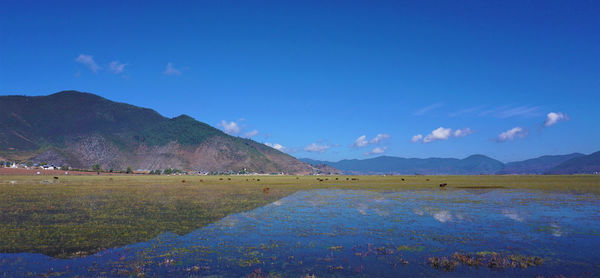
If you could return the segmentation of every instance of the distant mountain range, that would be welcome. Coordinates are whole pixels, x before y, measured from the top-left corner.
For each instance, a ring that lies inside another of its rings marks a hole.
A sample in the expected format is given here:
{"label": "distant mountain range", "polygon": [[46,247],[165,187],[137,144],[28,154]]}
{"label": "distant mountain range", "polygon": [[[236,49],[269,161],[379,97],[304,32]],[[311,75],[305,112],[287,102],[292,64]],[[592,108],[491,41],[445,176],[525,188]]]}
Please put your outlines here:
{"label": "distant mountain range", "polygon": [[152,110],[123,103],[117,103],[93,94],[74,91],[65,91],[46,96],[0,96],[0,158],[7,160],[29,161],[89,169],[93,164],[99,164],[104,169],[122,170],[128,167],[135,169],[160,169],[171,168],[210,171],[246,171],[264,173],[281,172],[299,174],[315,173],[320,170],[289,155],[252,140],[231,136],[219,130],[185,115],[172,118],[167,118]]}
{"label": "distant mountain range", "polygon": [[468,175],[491,174],[587,174],[600,172],[600,151],[587,155],[576,153],[564,155],[542,156],[537,158],[516,162],[504,163],[483,155],[472,155],[464,159],[448,158],[428,158],[424,159],[414,158],[405,158],[386,156],[360,160],[354,159],[335,162],[321,161],[304,158],[300,160],[313,165],[320,165],[324,164],[340,170],[346,174],[398,174],[411,175],[415,174],[432,175]]}

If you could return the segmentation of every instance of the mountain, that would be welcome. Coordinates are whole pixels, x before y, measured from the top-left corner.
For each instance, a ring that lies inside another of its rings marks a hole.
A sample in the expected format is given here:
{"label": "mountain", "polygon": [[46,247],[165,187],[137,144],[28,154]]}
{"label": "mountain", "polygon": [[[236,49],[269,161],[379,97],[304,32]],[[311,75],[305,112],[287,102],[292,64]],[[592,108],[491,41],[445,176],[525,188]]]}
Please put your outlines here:
{"label": "mountain", "polygon": [[322,164],[326,164],[338,169],[347,174],[406,174],[410,175],[415,174],[442,175],[447,174],[462,175],[485,174],[494,174],[503,168],[503,163],[483,155],[473,155],[464,159],[446,158],[429,158],[425,159],[411,158],[403,158],[387,156],[382,156],[374,158],[361,160],[356,159],[348,160],[342,160],[338,162],[330,162],[307,159],[300,159],[303,161],[313,165]]}
{"label": "mountain", "polygon": [[386,156],[360,160],[355,159],[332,162],[316,160],[304,158],[300,160],[312,165],[320,165],[325,164],[341,170],[344,174],[400,174],[409,175],[416,174],[439,175],[466,175],[489,174],[579,174],[600,172],[600,151],[589,155],[575,153],[564,155],[549,155],[527,160],[506,163],[506,164],[483,155],[473,155],[464,159],[446,158],[428,158],[424,159],[414,158],[405,158]]}
{"label": "mountain", "polygon": [[548,155],[522,161],[512,162],[506,163],[504,167],[498,174],[543,174],[562,163],[571,159],[584,156],[583,154],[577,153],[571,153],[573,154],[561,155]]}
{"label": "mountain", "polygon": [[184,115],[173,118],[166,118],[153,110],[122,103],[114,102],[93,94],[74,91],[65,91],[46,96],[0,96],[0,157],[10,160],[41,162],[71,166],[77,168],[89,168],[98,162],[102,168],[120,170],[130,167],[134,169],[162,169],[166,168],[189,169],[207,171],[236,171],[243,170],[266,173],[279,172],[304,174],[315,172],[315,168],[289,155],[249,139],[230,136],[215,128]]}
{"label": "mountain", "polygon": [[573,158],[563,162],[547,171],[546,174],[592,174],[600,172],[600,151],[594,153]]}

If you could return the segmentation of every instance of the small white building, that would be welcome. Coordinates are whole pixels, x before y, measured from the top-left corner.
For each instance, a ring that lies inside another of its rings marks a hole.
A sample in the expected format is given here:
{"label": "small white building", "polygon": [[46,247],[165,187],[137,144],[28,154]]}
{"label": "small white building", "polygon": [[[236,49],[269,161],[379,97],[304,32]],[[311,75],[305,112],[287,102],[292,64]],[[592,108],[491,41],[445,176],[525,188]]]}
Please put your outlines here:
{"label": "small white building", "polygon": [[41,167],[45,170],[54,170],[57,168],[53,165],[44,165]]}

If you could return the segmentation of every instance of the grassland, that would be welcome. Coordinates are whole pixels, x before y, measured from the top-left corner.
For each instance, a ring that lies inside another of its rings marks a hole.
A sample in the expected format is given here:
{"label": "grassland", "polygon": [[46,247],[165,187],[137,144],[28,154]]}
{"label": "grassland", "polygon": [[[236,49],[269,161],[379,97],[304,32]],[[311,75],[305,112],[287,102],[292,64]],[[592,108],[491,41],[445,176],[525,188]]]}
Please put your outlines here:
{"label": "grassland", "polygon": [[245,211],[267,204],[297,191],[325,188],[396,191],[398,190],[438,188],[440,183],[448,183],[447,190],[458,188],[517,188],[521,189],[561,191],[600,194],[600,176],[416,176],[392,177],[370,176],[342,176],[318,177],[272,176],[122,176],[61,176],[57,179],[46,176],[0,176],[0,253],[28,252],[41,253],[57,257],[68,257],[92,253],[104,249],[149,240],[161,233],[169,231],[179,234],[184,234],[218,220],[229,214]]}

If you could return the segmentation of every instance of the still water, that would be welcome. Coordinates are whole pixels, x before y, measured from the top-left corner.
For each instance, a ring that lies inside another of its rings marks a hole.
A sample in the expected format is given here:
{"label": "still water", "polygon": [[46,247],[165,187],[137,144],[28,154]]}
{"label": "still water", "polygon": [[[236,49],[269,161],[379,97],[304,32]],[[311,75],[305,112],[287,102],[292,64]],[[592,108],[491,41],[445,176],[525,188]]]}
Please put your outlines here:
{"label": "still water", "polygon": [[270,276],[293,277],[314,276],[318,277],[355,276],[359,277],[438,276],[551,276],[555,275],[578,276],[600,276],[600,197],[592,194],[563,193],[501,189],[450,189],[383,192],[352,190],[319,190],[299,192],[257,209],[229,216],[215,223],[182,236],[166,233],[150,241],[107,250],[83,258],[58,259],[38,254],[0,254],[0,276],[36,276],[43,274],[74,276],[182,276],[265,277]]}

